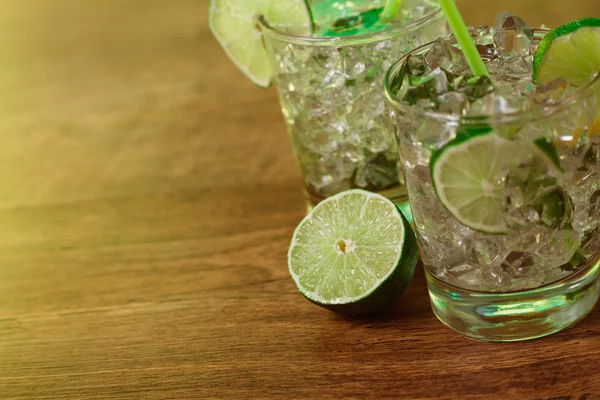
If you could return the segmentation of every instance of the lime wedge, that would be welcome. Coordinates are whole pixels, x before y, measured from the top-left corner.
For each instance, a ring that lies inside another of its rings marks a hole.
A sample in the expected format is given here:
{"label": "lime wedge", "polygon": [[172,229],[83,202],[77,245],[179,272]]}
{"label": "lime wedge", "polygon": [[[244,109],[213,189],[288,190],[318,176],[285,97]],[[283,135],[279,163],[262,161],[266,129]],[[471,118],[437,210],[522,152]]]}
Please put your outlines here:
{"label": "lime wedge", "polygon": [[533,80],[541,83],[545,83],[561,77],[574,86],[583,86],[590,82],[595,75],[600,71],[600,18],[584,18],[563,25],[551,31],[544,37],[535,53],[533,67]]}
{"label": "lime wedge", "polygon": [[560,164],[560,159],[556,148],[554,144],[543,137],[537,139],[533,142],[534,146],[534,149],[538,151],[538,155],[549,165],[559,171],[564,172],[564,171]]}
{"label": "lime wedge", "polygon": [[263,87],[269,87],[272,75],[266,51],[263,44],[261,31],[258,27],[258,17],[262,15],[271,27],[291,34],[308,35],[312,34],[313,24],[309,8],[305,0],[211,0],[209,7],[209,28],[234,64],[257,85]]}
{"label": "lime wedge", "polygon": [[375,312],[390,305],[406,288],[412,279],[417,260],[417,252],[415,236],[404,216],[392,202],[381,195],[357,189],[340,193],[321,202],[305,217],[295,230],[288,253],[289,272],[302,295],[313,303],[339,313],[353,315]]}
{"label": "lime wedge", "polygon": [[504,217],[504,203],[502,174],[515,150],[514,143],[493,133],[490,127],[457,134],[456,138],[433,154],[430,161],[430,172],[435,191],[442,205],[462,224],[474,230],[486,233],[500,234],[508,232]]}

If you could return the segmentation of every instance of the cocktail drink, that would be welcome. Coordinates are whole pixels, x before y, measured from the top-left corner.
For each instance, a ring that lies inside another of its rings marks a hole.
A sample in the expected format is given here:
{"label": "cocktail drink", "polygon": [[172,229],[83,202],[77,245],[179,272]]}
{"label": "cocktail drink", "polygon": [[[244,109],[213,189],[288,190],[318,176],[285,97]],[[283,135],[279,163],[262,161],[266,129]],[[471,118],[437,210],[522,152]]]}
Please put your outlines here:
{"label": "cocktail drink", "polygon": [[382,88],[383,77],[391,62],[416,46],[426,43],[449,31],[436,0],[403,0],[393,19],[383,23],[380,18],[384,2],[360,0],[353,1],[315,0],[308,2],[315,26],[311,35],[295,35],[287,32],[285,27],[271,24],[264,18],[259,19],[270,62],[273,80],[278,90],[283,114],[285,118],[310,204],[314,205],[324,198],[350,188],[361,188],[381,193],[398,203],[406,201],[406,190],[399,180],[397,145],[393,134],[390,108],[386,101]]}
{"label": "cocktail drink", "polygon": [[597,76],[600,54],[568,52],[586,40],[597,51],[600,34],[595,24],[567,27],[543,40],[549,31],[531,29],[518,17],[509,13],[501,13],[492,28],[480,27],[470,29],[471,37],[489,72],[489,76],[473,76],[453,37],[442,38],[412,51],[392,67],[386,77],[386,93],[395,109],[395,125],[421,256],[426,271],[432,308],[441,321],[463,334],[487,340],[508,341],[539,337],[562,329],[577,321],[590,311],[599,296],[598,265],[600,214],[600,80]]}

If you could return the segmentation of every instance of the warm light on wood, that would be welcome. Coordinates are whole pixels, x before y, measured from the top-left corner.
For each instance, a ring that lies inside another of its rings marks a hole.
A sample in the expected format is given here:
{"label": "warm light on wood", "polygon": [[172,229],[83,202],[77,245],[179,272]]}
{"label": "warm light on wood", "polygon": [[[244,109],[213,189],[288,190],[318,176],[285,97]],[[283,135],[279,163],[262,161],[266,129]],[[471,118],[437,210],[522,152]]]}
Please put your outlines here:
{"label": "warm light on wood", "polygon": [[[275,91],[256,88],[230,62],[207,30],[207,0],[2,0],[0,8],[0,400],[141,399],[413,399],[593,399],[600,394],[600,308],[574,328],[545,339],[517,344],[479,343],[452,332],[433,317],[421,269],[393,313],[357,320],[342,318],[310,304],[297,292],[285,266],[287,249],[293,230],[305,212],[299,176]],[[599,0],[457,0],[467,24],[492,24],[498,11],[511,10],[533,25],[555,25],[584,16],[600,16]]]}

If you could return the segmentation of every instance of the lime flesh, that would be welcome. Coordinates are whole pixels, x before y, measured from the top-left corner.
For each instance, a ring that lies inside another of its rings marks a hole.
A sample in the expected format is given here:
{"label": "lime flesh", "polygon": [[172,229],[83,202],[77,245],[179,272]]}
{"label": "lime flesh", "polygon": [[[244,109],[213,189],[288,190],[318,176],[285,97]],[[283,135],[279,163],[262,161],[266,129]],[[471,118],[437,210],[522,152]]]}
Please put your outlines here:
{"label": "lime flesh", "polygon": [[209,28],[229,57],[240,70],[258,86],[266,87],[270,85],[272,74],[266,50],[263,44],[261,31],[258,27],[258,17],[263,16],[270,26],[276,29],[287,33],[301,35],[310,35],[313,27],[310,12],[305,0],[211,0],[209,7]]}
{"label": "lime flesh", "polygon": [[503,172],[506,168],[507,156],[515,151],[514,143],[484,130],[473,134],[461,135],[433,154],[430,163],[432,181],[438,198],[444,207],[462,224],[476,231],[499,234],[508,232],[504,219]]}
{"label": "lime flesh", "polygon": [[417,259],[416,241],[413,232],[402,214],[391,201],[380,195],[361,190],[350,190],[324,200],[311,211],[298,226],[293,236],[288,253],[289,272],[303,296],[314,303],[334,311],[346,314],[362,314],[376,311],[389,305],[401,294],[411,281]]}

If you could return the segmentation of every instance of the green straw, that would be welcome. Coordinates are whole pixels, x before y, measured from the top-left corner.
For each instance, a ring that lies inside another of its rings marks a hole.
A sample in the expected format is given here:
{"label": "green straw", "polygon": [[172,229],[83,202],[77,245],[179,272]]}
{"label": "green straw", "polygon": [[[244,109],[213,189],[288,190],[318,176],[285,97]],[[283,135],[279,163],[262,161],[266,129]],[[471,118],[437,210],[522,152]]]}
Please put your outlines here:
{"label": "green straw", "polygon": [[389,21],[393,19],[395,16],[402,2],[402,0],[387,0],[383,10],[380,15],[379,18],[380,22],[384,23]]}
{"label": "green straw", "polygon": [[458,42],[472,71],[475,76],[490,76],[471,37],[460,13],[453,0],[439,0],[439,3],[452,31]]}

